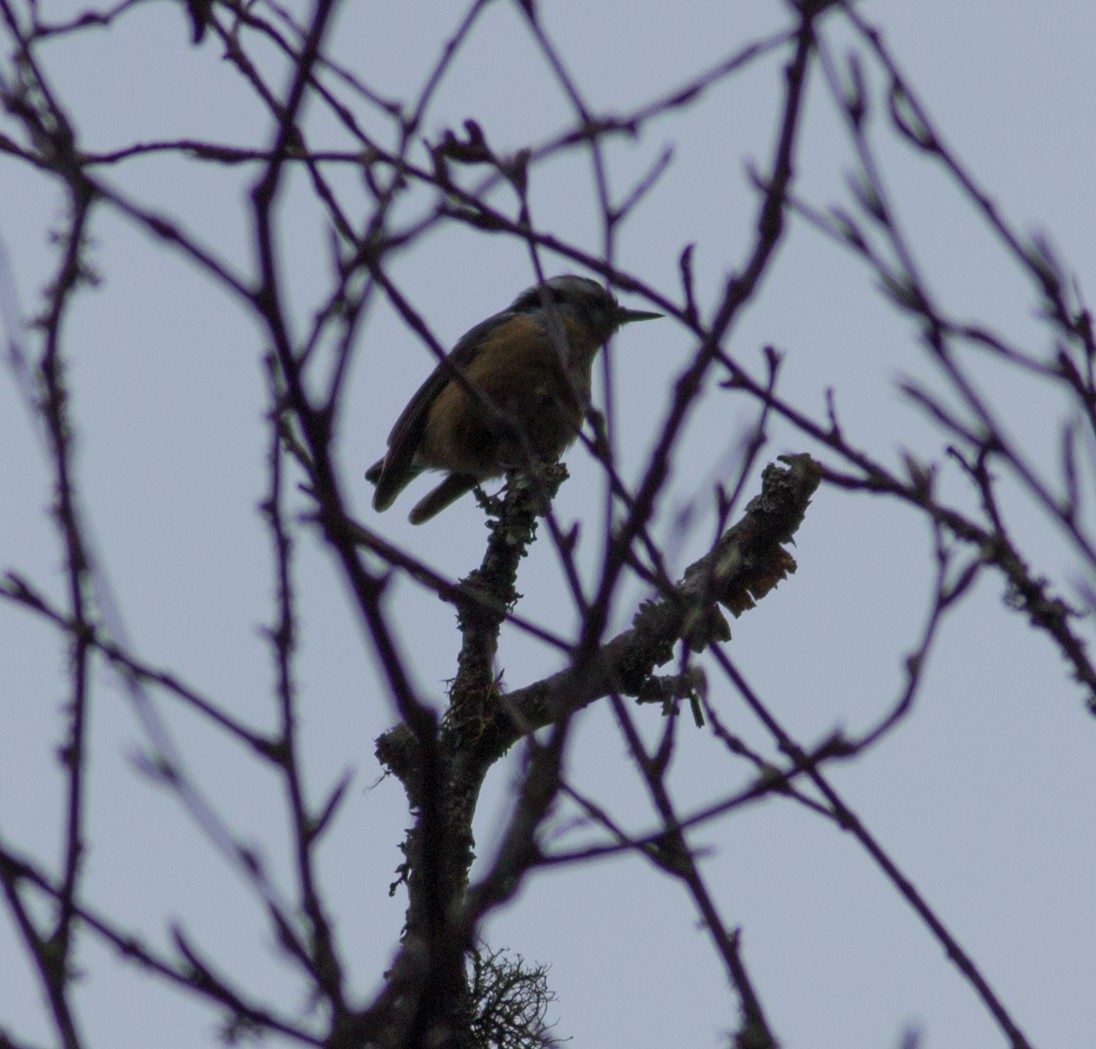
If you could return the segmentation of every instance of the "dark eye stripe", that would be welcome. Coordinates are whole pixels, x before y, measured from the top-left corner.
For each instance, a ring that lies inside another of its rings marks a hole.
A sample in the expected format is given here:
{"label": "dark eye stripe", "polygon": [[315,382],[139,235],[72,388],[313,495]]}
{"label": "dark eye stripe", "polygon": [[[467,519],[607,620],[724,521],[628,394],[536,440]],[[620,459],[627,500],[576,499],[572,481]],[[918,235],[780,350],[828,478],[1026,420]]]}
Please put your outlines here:
{"label": "dark eye stripe", "polygon": [[562,296],[558,289],[546,286],[543,290],[539,287],[533,287],[525,292],[515,300],[512,308],[517,311],[527,311],[539,308],[546,299],[553,302],[558,302],[562,300]]}
{"label": "dark eye stripe", "polygon": [[543,286],[534,286],[521,294],[514,302],[511,309],[517,312],[526,312],[534,310],[542,306],[546,300],[550,302],[570,302],[576,306],[595,308],[604,305],[607,299],[611,304],[611,299],[597,282],[587,278],[572,276],[564,278],[554,278]]}

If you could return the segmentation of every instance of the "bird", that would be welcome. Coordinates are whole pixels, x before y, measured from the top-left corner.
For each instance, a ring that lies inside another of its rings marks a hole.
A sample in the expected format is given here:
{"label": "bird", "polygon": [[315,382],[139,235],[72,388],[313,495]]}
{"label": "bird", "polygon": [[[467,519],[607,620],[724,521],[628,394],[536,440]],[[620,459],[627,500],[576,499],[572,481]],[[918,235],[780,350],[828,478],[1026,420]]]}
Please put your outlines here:
{"label": "bird", "polygon": [[386,453],[364,475],[375,485],[374,510],[385,511],[413,479],[426,470],[445,471],[446,477],[411,509],[409,520],[415,525],[429,520],[480,483],[532,464],[557,460],[576,439],[590,404],[592,364],[599,350],[618,329],[627,323],[660,318],[663,314],[624,308],[599,282],[576,274],[554,276],[523,291],[509,307],[469,329],[411,398],[389,434]]}

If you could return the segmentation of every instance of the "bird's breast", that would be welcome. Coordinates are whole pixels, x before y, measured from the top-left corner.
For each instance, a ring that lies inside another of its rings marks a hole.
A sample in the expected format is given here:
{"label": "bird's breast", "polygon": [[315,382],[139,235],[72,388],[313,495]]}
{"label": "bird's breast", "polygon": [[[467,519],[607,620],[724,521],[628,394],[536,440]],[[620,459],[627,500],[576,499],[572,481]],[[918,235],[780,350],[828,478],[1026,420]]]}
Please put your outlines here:
{"label": "bird's breast", "polygon": [[560,318],[566,353],[561,355],[546,326],[533,316],[518,314],[487,335],[462,371],[471,385],[477,387],[498,411],[491,411],[457,381],[447,382],[430,408],[416,459],[422,466],[469,474],[484,480],[521,466],[532,456],[542,460],[557,458],[576,438],[590,400],[590,364],[597,347],[589,352],[581,333],[566,316]]}

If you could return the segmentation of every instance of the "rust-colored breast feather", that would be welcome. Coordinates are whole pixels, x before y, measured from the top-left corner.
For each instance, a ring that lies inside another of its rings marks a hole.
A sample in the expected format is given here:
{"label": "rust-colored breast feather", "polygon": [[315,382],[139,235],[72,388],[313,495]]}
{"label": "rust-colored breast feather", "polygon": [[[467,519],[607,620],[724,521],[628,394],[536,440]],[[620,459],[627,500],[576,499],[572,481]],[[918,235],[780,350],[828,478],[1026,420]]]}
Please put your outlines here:
{"label": "rust-colored breast feather", "polygon": [[542,322],[522,314],[507,320],[485,338],[463,373],[500,411],[490,412],[457,381],[450,381],[435,398],[429,410],[416,457],[419,465],[487,479],[525,462],[529,453],[544,460],[558,457],[576,438],[589,402],[589,362],[598,346],[587,347],[581,326],[563,317],[565,338],[570,352],[566,374],[556,347]]}

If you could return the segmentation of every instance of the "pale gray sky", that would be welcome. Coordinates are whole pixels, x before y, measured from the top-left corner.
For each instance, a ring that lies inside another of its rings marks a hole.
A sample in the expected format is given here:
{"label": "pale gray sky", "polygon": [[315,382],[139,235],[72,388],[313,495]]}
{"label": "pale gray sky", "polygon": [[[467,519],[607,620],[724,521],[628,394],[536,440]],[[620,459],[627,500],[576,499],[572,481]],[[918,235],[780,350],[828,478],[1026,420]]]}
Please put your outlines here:
{"label": "pale gray sky", "polygon": [[[136,650],[257,724],[272,724],[270,660],[259,628],[271,622],[270,546],[256,507],[264,493],[264,334],[207,278],[110,211],[99,212],[92,255],[103,284],[81,294],[67,330],[80,491]],[[947,623],[914,714],[878,748],[832,774],[837,786],[974,957],[1035,1045],[1085,1049],[1096,1036],[1096,903],[1091,799],[1096,793],[1096,726],[1055,651],[1003,606],[1000,584],[987,578]],[[1000,1046],[1000,1032],[942,951],[852,840],[803,810],[773,800],[695,835],[726,916],[743,929],[745,957],[786,1049],[896,1046],[905,1027],[917,1026],[929,1048]],[[950,144],[1021,231],[1046,230],[1088,294],[1096,287],[1094,165],[1096,8],[1089,2],[967,4],[865,0],[863,14],[880,27]],[[894,507],[823,488],[797,538],[798,573],[734,626],[731,657],[802,742],[871,726],[902,689],[903,664],[928,611],[931,538],[923,521]],[[735,1022],[734,999],[681,891],[634,857],[538,874],[487,925],[488,941],[550,965],[559,1029],[577,1047],[714,1047]],[[324,886],[361,1000],[375,990],[403,923],[403,896],[388,897],[408,816],[399,784],[379,777],[372,741],[396,719],[325,548],[298,543],[302,643],[298,675],[309,786],[317,798],[351,768],[355,781],[322,855]],[[117,681],[100,674],[93,711],[87,899],[166,946],[173,919],[227,971],[250,973],[257,997],[300,1004],[303,987],[276,954],[260,908],[174,802],[133,767],[145,740]],[[939,462],[942,440],[893,390],[900,375],[928,375],[914,329],[874,293],[868,271],[796,222],[761,295],[734,333],[731,351],[758,372],[764,344],[785,352],[782,393],[820,418],[831,386],[848,435],[894,464],[904,448]],[[702,307],[748,250],[756,204],[743,165],[768,156],[782,71],[770,57],[689,110],[607,150],[618,193],[670,145],[675,161],[618,242],[620,266],[672,290],[680,250],[691,241]],[[164,137],[263,144],[267,122],[211,41],[193,50],[182,13],[149,3],[107,33],[89,32],[47,49],[49,71],[88,151]],[[594,107],[619,112],[664,92],[784,19],[771,0],[544,2],[541,18]],[[0,604],[0,662],[5,726],[0,733],[0,840],[53,866],[61,841],[62,781],[55,757],[65,657],[44,625]],[[387,309],[377,308],[362,329],[338,442],[343,481],[362,518],[454,578],[477,564],[485,530],[471,500],[417,530],[404,521],[409,499],[377,518],[360,475],[380,452],[396,412],[430,367],[429,355]],[[932,287],[950,309],[1042,346],[1032,293],[937,170],[878,136],[885,178]],[[570,120],[510,5],[496,4],[449,76],[422,129],[432,137],[474,115],[500,152],[547,137]],[[532,282],[522,245],[452,227],[421,240],[391,268],[445,344]],[[170,1049],[214,1043],[215,1014],[139,975],[108,952],[87,948],[79,997],[89,1046]],[[61,595],[61,552],[48,520],[51,473],[9,376],[0,381],[0,564]],[[335,56],[394,98],[413,97],[464,5],[419,2],[346,5],[331,43]],[[251,265],[247,169],[213,169],[176,159],[143,159],[103,178],[168,214],[240,269]],[[166,705],[163,712],[190,767],[238,832],[255,842],[287,889],[286,823],[270,777],[206,727]],[[613,350],[617,430],[627,479],[641,469],[692,343],[668,321],[627,329]],[[0,228],[26,316],[36,312],[53,264],[61,202],[39,175],[0,157]],[[636,832],[653,828],[643,789],[605,707],[581,714],[568,774]],[[283,274],[301,334],[330,278],[327,230],[300,174],[283,211]],[[402,580],[391,605],[420,690],[441,700],[458,645],[451,609]],[[655,531],[669,536],[676,510],[724,463],[754,412],[728,417],[726,398],[706,400],[692,418]],[[820,77],[812,81],[797,193],[818,206],[844,200],[852,156]],[[588,162],[578,157],[536,169],[531,204],[538,225],[598,249]],[[0,1027],[54,1045],[37,988],[5,916],[0,918]],[[990,372],[984,378],[1018,438],[1036,457],[1056,454],[1055,405]],[[676,791],[684,809],[733,788],[724,754],[705,733],[682,731]],[[573,624],[556,558],[545,543],[522,567],[523,613],[563,631]],[[1009,510],[1044,572],[1068,584],[1083,582],[1059,539],[1019,501]],[[564,519],[599,519],[603,481],[579,447],[556,508]],[[558,655],[511,631],[499,656],[511,688],[559,667]],[[488,857],[513,784],[513,764],[491,772],[478,825],[479,854]],[[764,738],[724,684],[712,699],[736,730],[760,745]],[[777,424],[764,456],[821,449]],[[677,569],[701,554],[711,530],[709,517],[676,550]],[[579,561],[592,570],[598,526],[591,523]],[[637,713],[657,733],[657,709]]]}

